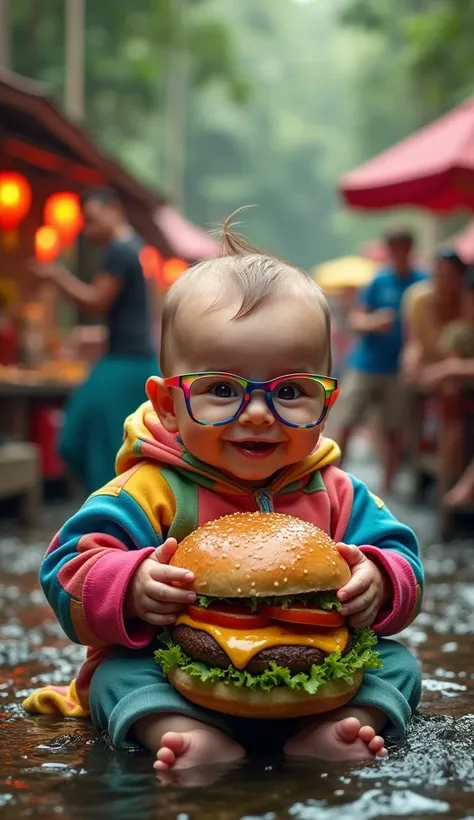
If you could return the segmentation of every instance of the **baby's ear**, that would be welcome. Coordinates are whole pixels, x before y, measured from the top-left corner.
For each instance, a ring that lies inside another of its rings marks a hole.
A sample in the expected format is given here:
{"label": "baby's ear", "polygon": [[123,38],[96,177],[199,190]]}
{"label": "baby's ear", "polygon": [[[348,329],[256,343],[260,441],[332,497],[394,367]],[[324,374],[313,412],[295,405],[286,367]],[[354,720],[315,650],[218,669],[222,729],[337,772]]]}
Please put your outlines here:
{"label": "baby's ear", "polygon": [[146,392],[164,428],[169,432],[174,434],[179,431],[173,398],[170,390],[166,387],[162,378],[154,376],[148,379],[146,385]]}

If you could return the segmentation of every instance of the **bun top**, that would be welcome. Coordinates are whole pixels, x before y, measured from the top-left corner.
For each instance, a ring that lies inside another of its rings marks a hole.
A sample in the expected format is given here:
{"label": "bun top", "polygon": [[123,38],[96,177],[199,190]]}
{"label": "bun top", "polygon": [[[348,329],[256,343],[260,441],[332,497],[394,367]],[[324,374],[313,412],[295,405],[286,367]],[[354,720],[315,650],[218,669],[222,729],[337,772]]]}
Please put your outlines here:
{"label": "bun top", "polygon": [[235,513],[210,522],[193,532],[180,543],[170,563],[190,570],[195,574],[194,590],[200,594],[218,597],[264,597],[301,594],[326,590],[336,590],[349,581],[351,574],[347,562],[340,556],[335,543],[326,533],[311,524],[289,515],[270,513]]}

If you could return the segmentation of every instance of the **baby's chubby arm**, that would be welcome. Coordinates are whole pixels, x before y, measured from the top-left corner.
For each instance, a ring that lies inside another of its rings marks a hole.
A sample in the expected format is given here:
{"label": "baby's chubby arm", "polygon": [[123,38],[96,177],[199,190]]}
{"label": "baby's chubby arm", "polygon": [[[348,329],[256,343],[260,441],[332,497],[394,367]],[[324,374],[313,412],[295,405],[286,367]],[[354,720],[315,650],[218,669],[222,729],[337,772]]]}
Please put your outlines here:
{"label": "baby's chubby arm", "polygon": [[177,541],[173,538],[168,538],[150,557],[145,559],[137,568],[130,581],[126,593],[124,603],[124,618],[137,618],[155,626],[166,626],[175,623],[176,615],[186,603],[194,603],[196,596],[189,588],[195,579],[193,573],[178,567],[170,566],[169,563],[177,547]]}
{"label": "baby's chubby arm", "polygon": [[[73,641],[91,647],[98,647],[114,644],[137,650],[149,645],[156,637],[157,624],[163,622],[150,617],[172,613],[165,608],[171,604],[175,609],[185,593],[168,585],[181,577],[181,571],[168,566],[175,549],[176,541],[166,542],[158,527],[152,525],[146,514],[124,491],[118,494],[98,494],[90,497],[79,511],[65,523],[53,540],[42,563],[40,574],[40,580],[47,599],[67,636]],[[163,515],[163,530],[167,525],[169,514]]]}

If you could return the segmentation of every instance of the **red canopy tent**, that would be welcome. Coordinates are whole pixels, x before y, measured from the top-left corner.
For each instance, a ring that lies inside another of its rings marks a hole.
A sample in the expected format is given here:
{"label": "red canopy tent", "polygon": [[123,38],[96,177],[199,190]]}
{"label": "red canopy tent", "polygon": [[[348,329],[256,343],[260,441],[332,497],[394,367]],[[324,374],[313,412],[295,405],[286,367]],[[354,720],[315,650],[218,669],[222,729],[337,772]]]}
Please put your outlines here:
{"label": "red canopy tent", "polygon": [[367,209],[380,209],[398,206],[416,206],[440,213],[448,213],[463,207],[474,209],[474,98],[471,98],[453,110],[344,176],[338,188],[349,206]]}

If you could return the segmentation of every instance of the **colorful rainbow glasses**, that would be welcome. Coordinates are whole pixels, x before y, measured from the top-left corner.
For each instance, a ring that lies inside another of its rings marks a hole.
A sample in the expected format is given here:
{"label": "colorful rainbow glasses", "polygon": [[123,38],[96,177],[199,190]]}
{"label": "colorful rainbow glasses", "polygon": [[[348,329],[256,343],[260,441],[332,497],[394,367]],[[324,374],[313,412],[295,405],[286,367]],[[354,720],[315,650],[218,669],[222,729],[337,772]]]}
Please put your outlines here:
{"label": "colorful rainbow glasses", "polygon": [[321,423],[336,400],[339,393],[338,380],[330,377],[304,373],[287,374],[266,382],[251,381],[236,375],[223,372],[203,372],[175,376],[164,380],[165,387],[180,388],[183,392],[188,413],[193,421],[202,425],[220,426],[234,422],[245,409],[255,391],[263,392],[266,403],[275,417],[285,425],[295,428],[311,428]]}

